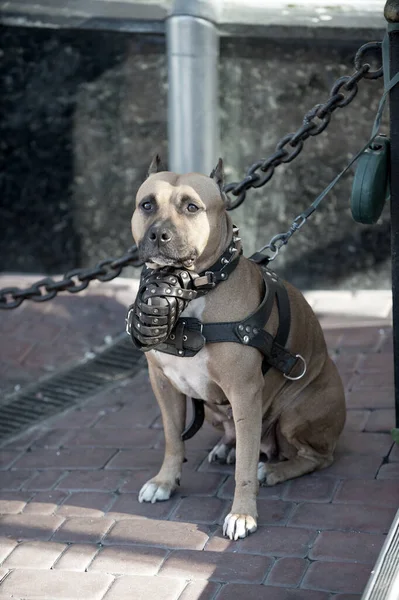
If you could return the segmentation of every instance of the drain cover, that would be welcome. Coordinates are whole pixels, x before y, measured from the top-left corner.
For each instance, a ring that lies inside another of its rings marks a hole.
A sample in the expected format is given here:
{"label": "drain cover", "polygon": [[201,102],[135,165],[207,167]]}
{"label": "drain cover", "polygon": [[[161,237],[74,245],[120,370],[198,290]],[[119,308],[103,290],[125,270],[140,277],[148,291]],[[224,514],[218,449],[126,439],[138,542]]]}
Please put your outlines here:
{"label": "drain cover", "polygon": [[117,381],[134,375],[146,364],[143,353],[135,349],[130,339],[123,333],[115,343],[98,352],[93,358],[87,358],[85,362],[58,373],[51,377],[44,379],[9,396],[0,407],[0,438],[1,442],[35,424],[78,403],[80,400]]}

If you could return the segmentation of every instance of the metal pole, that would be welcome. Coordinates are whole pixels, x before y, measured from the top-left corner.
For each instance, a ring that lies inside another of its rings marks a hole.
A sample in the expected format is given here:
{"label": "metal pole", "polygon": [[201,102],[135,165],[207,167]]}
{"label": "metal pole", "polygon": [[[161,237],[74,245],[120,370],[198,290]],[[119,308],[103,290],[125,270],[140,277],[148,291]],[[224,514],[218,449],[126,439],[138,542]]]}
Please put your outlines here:
{"label": "metal pole", "polygon": [[218,82],[219,36],[216,25],[220,0],[176,0],[171,14],[166,24],[169,87],[168,94],[168,129],[169,151],[169,169],[178,173],[197,172],[208,175],[217,163],[219,146],[219,119]]}
{"label": "metal pole", "polygon": [[[390,167],[391,205],[391,240],[392,274],[393,316],[394,371],[395,379],[395,395],[396,427],[399,427],[399,86],[395,86],[390,92],[390,134],[391,144]],[[390,58],[390,79],[399,71],[399,30],[391,30],[389,34]],[[399,23],[399,0],[387,0],[384,13],[388,23]]]}

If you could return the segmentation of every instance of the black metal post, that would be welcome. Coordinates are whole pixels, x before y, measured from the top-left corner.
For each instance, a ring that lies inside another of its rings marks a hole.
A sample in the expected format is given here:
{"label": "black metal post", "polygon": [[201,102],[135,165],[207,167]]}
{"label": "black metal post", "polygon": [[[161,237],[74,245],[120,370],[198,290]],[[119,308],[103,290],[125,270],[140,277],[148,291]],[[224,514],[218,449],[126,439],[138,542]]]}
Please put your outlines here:
{"label": "black metal post", "polygon": [[[396,427],[399,427],[399,84],[390,91],[390,128],[391,150],[390,164],[391,192],[391,241],[392,275],[393,319],[394,368],[395,382],[395,395]],[[399,29],[389,31],[390,61],[390,79],[399,71]],[[399,24],[399,0],[387,0],[384,13],[388,23]]]}

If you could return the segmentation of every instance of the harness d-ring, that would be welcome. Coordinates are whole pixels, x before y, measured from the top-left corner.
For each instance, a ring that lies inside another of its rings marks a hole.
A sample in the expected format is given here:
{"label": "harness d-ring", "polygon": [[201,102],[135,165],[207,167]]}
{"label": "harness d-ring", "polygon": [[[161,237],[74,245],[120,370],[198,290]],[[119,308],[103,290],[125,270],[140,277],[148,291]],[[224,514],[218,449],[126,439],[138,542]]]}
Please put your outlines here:
{"label": "harness d-ring", "polygon": [[287,379],[291,381],[296,381],[301,379],[305,374],[307,370],[307,365],[305,360],[300,354],[296,354],[295,356],[296,358],[301,360],[303,364],[303,369],[302,373],[298,376],[295,377],[285,374],[282,375]]}

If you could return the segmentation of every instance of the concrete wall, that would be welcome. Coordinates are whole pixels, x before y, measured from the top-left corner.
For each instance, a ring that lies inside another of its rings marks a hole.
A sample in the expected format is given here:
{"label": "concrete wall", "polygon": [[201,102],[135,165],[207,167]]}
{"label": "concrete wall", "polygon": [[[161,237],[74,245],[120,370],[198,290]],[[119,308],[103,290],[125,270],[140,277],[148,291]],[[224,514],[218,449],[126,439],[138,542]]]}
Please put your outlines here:
{"label": "concrete wall", "polygon": [[[0,194],[2,207],[0,225],[0,270],[56,273],[78,266],[89,266],[110,255],[119,255],[131,244],[130,219],[136,190],[143,179],[152,154],[157,151],[167,156],[166,117],[167,76],[164,37],[159,35],[77,30],[56,30],[3,26],[1,31],[0,96]],[[304,115],[314,104],[325,100],[335,79],[352,71],[352,59],[357,46],[370,39],[365,31],[338,41],[324,40],[318,32],[296,41],[289,37],[286,30],[272,38],[222,38],[220,69],[220,112],[223,154],[228,181],[240,179],[249,165],[272,152],[279,138],[298,127]],[[303,152],[292,164],[279,167],[270,183],[260,190],[249,192],[244,206],[230,214],[241,228],[247,255],[276,233],[287,229],[293,217],[304,209],[367,140],[383,83],[365,81],[351,106],[335,112],[327,132],[306,142]],[[349,174],[326,199],[324,205],[282,252],[274,268],[302,288],[390,288],[389,217],[386,210],[380,223],[370,228],[353,223],[348,205],[352,178]]]}

